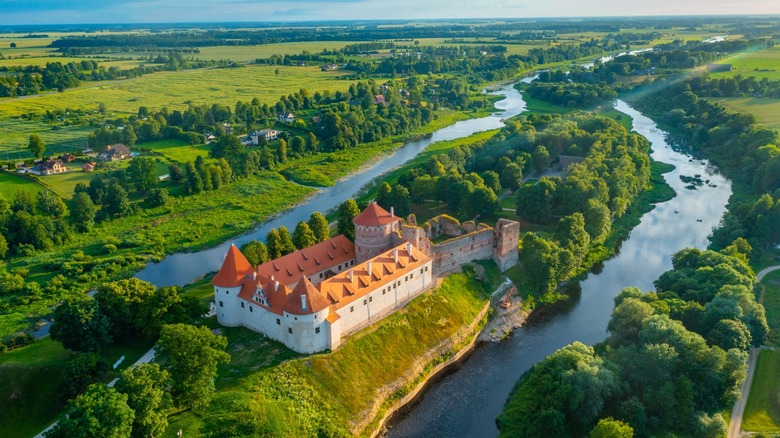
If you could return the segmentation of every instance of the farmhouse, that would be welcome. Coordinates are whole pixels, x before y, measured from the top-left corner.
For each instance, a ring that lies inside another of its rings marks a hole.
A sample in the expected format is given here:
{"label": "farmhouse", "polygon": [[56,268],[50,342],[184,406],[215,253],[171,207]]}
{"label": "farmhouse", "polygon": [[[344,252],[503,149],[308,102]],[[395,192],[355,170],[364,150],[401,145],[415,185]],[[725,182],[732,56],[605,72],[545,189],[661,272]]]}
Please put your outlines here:
{"label": "farmhouse", "polygon": [[281,122],[288,123],[293,123],[295,120],[295,116],[293,113],[289,112],[285,112],[277,115],[277,120]]}
{"label": "farmhouse", "polygon": [[109,145],[98,155],[98,159],[105,161],[116,161],[126,159],[131,157],[131,153],[129,149],[126,145],[122,144],[116,144],[112,145]]}
{"label": "farmhouse", "polygon": [[67,168],[64,164],[62,160],[58,159],[53,159],[42,162],[36,165],[33,169],[33,173],[35,173],[42,176],[47,175],[51,175],[66,172]]}
{"label": "farmhouse", "polygon": [[265,130],[255,131],[247,135],[250,140],[252,145],[258,145],[261,140],[270,141],[277,139],[278,135],[278,131],[273,129],[263,129]]}
{"label": "farmhouse", "polygon": [[95,168],[95,163],[89,162],[87,163],[86,163],[82,166],[82,170],[85,172],[93,172]]}
{"label": "farmhouse", "polygon": [[[229,248],[220,270],[213,279],[215,298],[214,303],[219,323],[226,326],[243,326],[272,338],[301,353],[311,353],[338,348],[344,337],[392,313],[434,285],[436,277],[477,259],[494,259],[502,271],[516,265],[518,256],[519,223],[503,219],[499,220],[496,229],[483,224],[466,223],[462,225],[452,218],[438,217],[419,228],[411,215],[407,222],[373,202],[353,220],[355,227],[355,243],[340,235],[253,268],[234,244]],[[436,244],[431,241],[442,236],[450,238]]]}

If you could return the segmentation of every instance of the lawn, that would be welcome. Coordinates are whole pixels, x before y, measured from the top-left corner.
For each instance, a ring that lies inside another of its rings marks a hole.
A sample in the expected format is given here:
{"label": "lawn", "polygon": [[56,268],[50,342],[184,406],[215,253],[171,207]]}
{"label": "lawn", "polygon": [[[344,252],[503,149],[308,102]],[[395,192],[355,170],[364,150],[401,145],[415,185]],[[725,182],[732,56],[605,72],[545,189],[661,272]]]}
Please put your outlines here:
{"label": "lawn", "polygon": [[89,186],[90,181],[96,176],[96,173],[87,173],[80,169],[82,163],[76,162],[68,164],[69,171],[64,173],[53,175],[39,177],[40,181],[66,200],[72,198],[75,192],[75,187],[79,182]]}
{"label": "lawn", "polygon": [[770,330],[766,345],[780,347],[780,271],[774,271],[766,276],[761,283],[765,288],[763,304],[765,308],[767,320]]}
{"label": "lawn", "polygon": [[[735,112],[752,114],[756,117],[757,121],[772,129],[780,130],[780,120],[777,116],[780,112],[780,99],[768,98],[743,97],[725,98],[719,98],[707,97],[706,100],[720,104],[730,110]],[[777,79],[780,79],[779,74]]]}
{"label": "lawn", "polygon": [[746,431],[765,433],[780,433],[780,378],[780,351],[774,350],[765,350],[760,353],[743,418],[742,429]]}
{"label": "lawn", "polygon": [[50,93],[27,97],[0,100],[0,120],[6,117],[13,117],[30,112],[43,113],[47,110],[71,108],[95,108],[98,103],[104,103],[110,111],[134,115],[140,106],[145,106],[153,110],[163,108],[184,108],[189,104],[208,104],[219,103],[233,107],[238,100],[250,101],[256,97],[263,103],[275,104],[280,97],[304,88],[314,91],[335,90],[346,90],[351,82],[337,80],[344,72],[323,72],[316,67],[262,66],[254,65],[241,68],[215,68],[155,73],[132,79],[111,81],[88,82],[80,87],[67,90],[61,93]]}
{"label": "lawn", "polygon": [[299,54],[305,50],[314,53],[318,53],[324,50],[337,50],[342,48],[347,45],[360,43],[360,41],[309,41],[307,42],[295,42],[270,44],[251,46],[221,46],[203,47],[199,48],[200,53],[192,55],[197,59],[208,60],[230,60],[241,63],[252,62],[259,58],[267,58],[272,55]]}
{"label": "lawn", "polygon": [[175,162],[184,163],[195,160],[199,155],[206,159],[209,156],[210,146],[204,144],[198,145],[191,145],[188,143],[180,140],[168,139],[136,144],[140,148],[148,148],[156,152],[161,154],[170,160]]}
{"label": "lawn", "polygon": [[30,193],[34,195],[45,188],[40,184],[31,178],[28,178],[4,171],[0,171],[0,193],[5,197],[7,201],[11,202],[18,192],[22,191]]}

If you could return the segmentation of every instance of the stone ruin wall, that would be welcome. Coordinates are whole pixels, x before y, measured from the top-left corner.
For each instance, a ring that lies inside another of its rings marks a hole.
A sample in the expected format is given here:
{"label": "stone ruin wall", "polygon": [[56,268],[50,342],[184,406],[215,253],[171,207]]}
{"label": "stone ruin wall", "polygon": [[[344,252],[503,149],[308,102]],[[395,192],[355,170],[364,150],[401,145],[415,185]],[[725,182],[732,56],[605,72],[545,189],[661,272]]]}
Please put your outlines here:
{"label": "stone ruin wall", "polygon": [[[444,215],[435,217],[421,226],[416,226],[416,220],[413,215],[407,219],[399,232],[394,235],[394,245],[398,245],[404,242],[410,242],[433,259],[433,272],[435,276],[457,269],[462,265],[477,260],[494,259],[502,272],[517,263],[517,241],[514,242],[515,254],[502,254],[496,251],[499,237],[494,229],[484,224],[477,225],[472,220],[462,224],[452,217]],[[438,243],[431,242],[442,236],[447,236],[451,239]],[[516,228],[519,230],[519,223]]]}

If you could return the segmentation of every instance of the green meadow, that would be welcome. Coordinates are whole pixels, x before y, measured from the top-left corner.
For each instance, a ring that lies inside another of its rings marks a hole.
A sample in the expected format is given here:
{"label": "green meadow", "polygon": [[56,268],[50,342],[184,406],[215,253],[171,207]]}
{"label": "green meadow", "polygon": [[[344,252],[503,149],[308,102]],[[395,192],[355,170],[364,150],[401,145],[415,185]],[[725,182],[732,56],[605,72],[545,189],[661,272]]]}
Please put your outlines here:
{"label": "green meadow", "polygon": [[66,152],[84,149],[87,145],[87,136],[95,129],[92,127],[75,125],[71,126],[53,125],[37,120],[30,120],[15,117],[11,118],[0,118],[0,160],[19,161],[34,157],[27,148],[31,134],[39,135],[46,145],[45,155],[60,155]]}
{"label": "green meadow", "polygon": [[780,378],[780,351],[774,350],[765,350],[760,352],[743,418],[742,429],[746,431],[770,434],[780,433]]}
{"label": "green meadow", "polygon": [[282,95],[287,95],[302,88],[318,91],[346,90],[352,82],[337,80],[345,74],[341,72],[323,72],[317,67],[264,66],[253,65],[240,68],[213,68],[155,73],[132,79],[86,83],[80,87],[67,90],[61,93],[48,93],[20,98],[0,99],[0,120],[29,113],[43,114],[46,110],[96,109],[99,102],[105,104],[110,112],[134,114],[141,105],[151,109],[170,108],[185,108],[190,104],[200,105],[217,103],[233,107],[238,100],[250,101],[257,97],[261,103],[275,104]]}
{"label": "green meadow", "polygon": [[27,192],[34,195],[45,188],[33,179],[7,172],[0,171],[0,187],[2,187],[2,195],[10,202],[15,197],[18,192]]}
{"label": "green meadow", "polygon": [[758,79],[766,78],[772,80],[780,80],[780,45],[775,47],[742,53],[722,59],[719,63],[732,65],[731,71],[711,74],[714,77],[731,77],[739,74],[745,77],[755,76]]}
{"label": "green meadow", "polygon": [[[780,99],[751,97],[715,98],[707,97],[706,100],[720,104],[732,111],[742,113],[746,113],[754,115],[758,122],[771,129],[780,130],[780,103]],[[777,78],[780,79],[780,74]]]}

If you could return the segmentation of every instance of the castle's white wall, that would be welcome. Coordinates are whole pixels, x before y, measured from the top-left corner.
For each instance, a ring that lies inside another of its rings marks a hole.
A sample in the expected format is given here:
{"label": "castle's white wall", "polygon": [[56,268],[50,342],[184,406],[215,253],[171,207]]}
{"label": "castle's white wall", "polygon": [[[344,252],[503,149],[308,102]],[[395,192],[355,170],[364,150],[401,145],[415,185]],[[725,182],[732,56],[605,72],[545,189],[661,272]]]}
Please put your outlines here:
{"label": "castle's white wall", "polygon": [[240,291],[241,287],[226,288],[215,286],[215,294],[214,301],[218,322],[225,326],[234,327],[242,324],[241,317],[238,311],[237,312],[239,298],[238,295]]}
{"label": "castle's white wall", "polygon": [[375,290],[359,299],[337,310],[340,318],[342,337],[378,320],[387,315],[413,298],[432,285],[432,267],[430,261],[420,268],[393,281],[389,281],[378,286]]}

